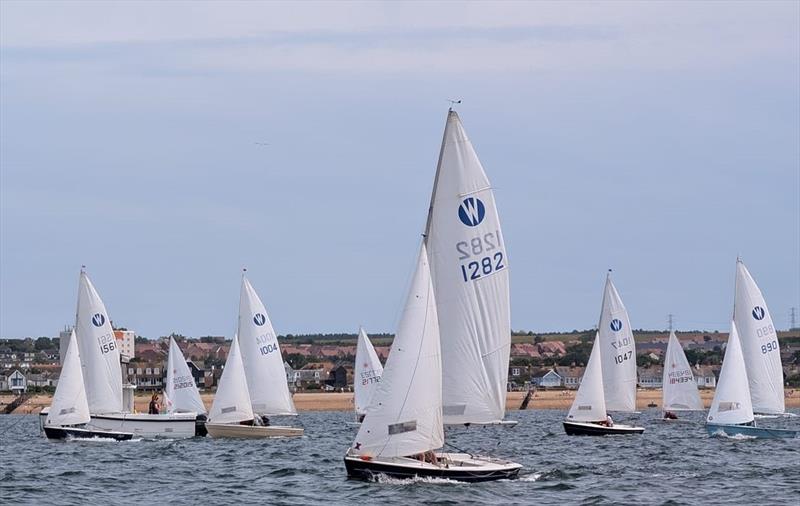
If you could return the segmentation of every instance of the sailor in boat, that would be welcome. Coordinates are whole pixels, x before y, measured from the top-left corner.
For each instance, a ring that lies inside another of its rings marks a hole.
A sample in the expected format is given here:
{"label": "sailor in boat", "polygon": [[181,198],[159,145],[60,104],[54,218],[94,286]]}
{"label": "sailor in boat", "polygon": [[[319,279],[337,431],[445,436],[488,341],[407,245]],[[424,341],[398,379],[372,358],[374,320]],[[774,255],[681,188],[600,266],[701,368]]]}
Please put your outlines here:
{"label": "sailor in boat", "polygon": [[153,414],[157,415],[160,414],[160,406],[159,397],[158,393],[154,393],[151,398],[149,406],[148,414]]}
{"label": "sailor in boat", "polygon": [[677,414],[673,412],[669,411],[665,411],[664,414],[663,418],[666,420],[677,420],[678,418]]}
{"label": "sailor in boat", "polygon": [[608,413],[605,420],[599,423],[601,424],[599,425],[603,425],[607,427],[613,427],[614,423],[612,417]]}

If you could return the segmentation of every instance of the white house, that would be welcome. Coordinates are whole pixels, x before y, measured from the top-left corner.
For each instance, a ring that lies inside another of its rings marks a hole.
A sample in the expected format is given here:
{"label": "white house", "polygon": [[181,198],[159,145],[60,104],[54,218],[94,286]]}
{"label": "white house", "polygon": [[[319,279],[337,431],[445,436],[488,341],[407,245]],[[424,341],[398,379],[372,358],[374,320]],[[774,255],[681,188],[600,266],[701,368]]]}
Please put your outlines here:
{"label": "white house", "polygon": [[25,375],[21,373],[17,368],[12,371],[7,371],[2,374],[4,381],[4,390],[13,392],[15,394],[19,394],[27,391],[27,379]]}

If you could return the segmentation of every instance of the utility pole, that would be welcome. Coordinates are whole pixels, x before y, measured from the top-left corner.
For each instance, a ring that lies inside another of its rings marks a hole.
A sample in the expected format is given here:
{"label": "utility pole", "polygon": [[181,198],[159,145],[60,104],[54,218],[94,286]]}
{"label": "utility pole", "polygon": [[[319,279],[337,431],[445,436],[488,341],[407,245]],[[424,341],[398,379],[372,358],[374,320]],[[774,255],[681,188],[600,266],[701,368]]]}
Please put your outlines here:
{"label": "utility pole", "polygon": [[670,332],[674,331],[673,330],[673,323],[674,315],[672,314],[668,314],[668,327]]}
{"label": "utility pole", "polygon": [[796,319],[796,309],[797,308],[794,307],[790,308],[790,330],[793,330],[797,328]]}

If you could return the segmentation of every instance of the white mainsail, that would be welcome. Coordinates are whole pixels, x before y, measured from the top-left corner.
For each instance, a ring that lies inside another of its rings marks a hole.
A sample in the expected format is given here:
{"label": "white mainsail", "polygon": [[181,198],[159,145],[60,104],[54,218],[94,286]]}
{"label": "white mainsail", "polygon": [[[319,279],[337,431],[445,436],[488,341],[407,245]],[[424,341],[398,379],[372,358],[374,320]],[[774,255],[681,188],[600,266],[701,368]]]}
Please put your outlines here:
{"label": "white mainsail", "polygon": [[284,365],[277,338],[270,319],[262,302],[247,278],[242,276],[238,322],[239,343],[253,411],[263,415],[291,415],[297,413],[288,387]]}
{"label": "white mainsail", "polygon": [[169,413],[180,412],[195,412],[199,414],[205,414],[206,410],[201,398],[190,369],[176,341],[171,336],[168,359],[166,383],[164,393],[166,406]]}
{"label": "white mainsail", "polygon": [[731,329],[722,366],[717,384],[715,394],[707,418],[708,423],[725,424],[741,424],[754,422],[754,414],[748,384],[748,380],[743,353],[735,322],[731,322]]}
{"label": "white mainsail", "polygon": [[663,364],[662,390],[663,400],[663,410],[668,411],[691,410],[702,410],[703,406],[692,370],[675,332],[671,331]]}
{"label": "white mainsail", "polygon": [[209,422],[218,423],[235,423],[253,419],[254,415],[248,391],[248,387],[236,334],[233,339],[223,372],[209,414]]}
{"label": "white mainsail", "polygon": [[120,365],[120,356],[116,340],[106,308],[86,273],[82,270],[80,275],[76,324],[76,334],[83,371],[84,382],[90,413],[95,414],[119,413],[123,411],[122,391],[122,373]]}
{"label": "white mainsail", "polygon": [[596,335],[588,362],[574,401],[567,416],[567,420],[578,422],[592,422],[605,421],[607,416],[603,382],[603,376],[599,337]]}
{"label": "white mainsail", "polygon": [[636,408],[636,390],[637,376],[635,344],[627,311],[608,273],[606,281],[601,314],[599,324],[599,333],[606,407],[610,411],[634,412]]}
{"label": "white mainsail", "polygon": [[74,330],[70,336],[67,350],[65,354],[59,379],[45,423],[49,426],[67,426],[88,423],[91,419],[84,385],[78,346]]}
{"label": "white mainsail", "polygon": [[412,455],[441,447],[444,442],[442,418],[442,370],[437,309],[424,242],[420,249],[417,265],[403,313],[384,371],[351,450],[356,455],[376,457],[396,457]]}
{"label": "white mainsail", "polygon": [[750,392],[754,411],[763,414],[783,414],[785,410],[783,375],[778,338],[768,307],[760,290],[743,262],[738,258],[735,287],[734,318],[739,333],[746,366]]}
{"label": "white mainsail", "polygon": [[355,361],[354,396],[355,410],[357,414],[361,415],[365,414],[375,390],[380,383],[383,371],[383,367],[364,329],[360,328],[359,333]]}
{"label": "white mainsail", "polygon": [[442,347],[444,420],[446,424],[483,423],[496,423],[504,418],[511,336],[508,261],[492,188],[474,149],[455,111],[449,110],[434,184],[425,236],[438,308]]}

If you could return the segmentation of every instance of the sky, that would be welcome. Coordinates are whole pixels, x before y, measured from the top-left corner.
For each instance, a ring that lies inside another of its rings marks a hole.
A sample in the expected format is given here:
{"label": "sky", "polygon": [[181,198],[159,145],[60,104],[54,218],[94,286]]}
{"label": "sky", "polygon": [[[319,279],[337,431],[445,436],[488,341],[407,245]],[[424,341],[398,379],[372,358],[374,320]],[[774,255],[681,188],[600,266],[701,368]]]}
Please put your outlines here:
{"label": "sky", "polygon": [[510,265],[513,328],[542,332],[592,328],[598,321],[605,273],[609,267],[635,328],[663,329],[671,313],[678,329],[726,330],[731,315],[736,256],[742,257],[764,293],[778,328],[787,328],[791,306],[800,314],[800,2],[445,2],[441,3],[91,2],[0,2],[0,337],[52,336],[74,320],[79,268],[85,265],[115,324],[152,338],[176,332],[191,336],[233,334],[242,267],[266,304],[277,333],[394,331],[401,312],[425,220],[449,99],[462,99],[458,111],[494,188]]}

